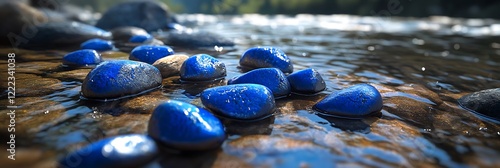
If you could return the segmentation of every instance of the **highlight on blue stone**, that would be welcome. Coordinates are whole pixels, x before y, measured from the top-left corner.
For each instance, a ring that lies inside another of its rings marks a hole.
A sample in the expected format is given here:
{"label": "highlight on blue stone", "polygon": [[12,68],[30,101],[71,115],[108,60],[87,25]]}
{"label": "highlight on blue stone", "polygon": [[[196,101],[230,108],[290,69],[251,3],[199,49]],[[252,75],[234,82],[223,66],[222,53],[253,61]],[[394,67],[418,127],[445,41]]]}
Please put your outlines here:
{"label": "highlight on blue stone", "polygon": [[201,94],[201,100],[204,106],[210,109],[215,113],[222,116],[235,119],[248,120],[252,120],[265,118],[271,116],[275,108],[275,101],[272,92],[265,86],[257,84],[237,84],[233,85],[230,85],[215,87],[204,90]]}
{"label": "highlight on blue stone", "polygon": [[226,137],[224,127],[219,119],[207,110],[200,108],[189,103],[173,100],[169,100],[158,105],[153,112],[149,121],[148,130],[149,135],[163,146],[180,151],[201,151],[219,148],[225,139]]}
{"label": "highlight on blue stone", "polygon": [[141,167],[146,165],[153,160],[158,154],[158,147],[153,139],[145,135],[135,134],[129,135],[122,135],[101,140],[88,145],[78,150],[72,152],[59,160],[59,167],[70,168],[106,168],[113,167],[117,168],[128,167]]}
{"label": "highlight on blue stone", "polygon": [[148,63],[148,64],[152,64],[157,60],[173,54],[175,53],[173,49],[168,46],[150,45],[142,45],[134,48],[131,52],[129,56],[129,59]]}
{"label": "highlight on blue stone", "polygon": [[265,68],[270,68],[272,67],[280,69],[283,73],[293,73],[293,66],[292,62],[289,58],[281,49],[273,47],[253,47],[244,52],[240,59],[239,63],[242,67],[250,69]]}
{"label": "highlight on blue stone", "polygon": [[83,98],[97,100],[104,100],[104,101],[120,99],[143,93],[160,87],[162,83],[162,78],[159,70],[155,67],[149,64],[137,61],[123,60],[114,60],[110,61],[106,61],[98,65],[92,70],[88,74],[84,80],[81,87],[81,91]]}
{"label": "highlight on blue stone", "polygon": [[95,38],[93,39],[91,39],[84,42],[80,45],[81,49],[92,49],[98,51],[103,51],[112,50],[114,47],[113,43],[111,41]]}
{"label": "highlight on blue stone", "polygon": [[192,56],[183,62],[180,71],[180,80],[187,82],[199,82],[216,80],[224,78],[226,75],[226,69],[225,64],[213,57],[207,54],[199,54]]}
{"label": "highlight on blue stone", "polygon": [[290,83],[292,92],[302,94],[313,94],[325,90],[326,86],[325,82],[319,72],[314,69],[310,68],[309,68],[298,71],[297,71],[289,75],[287,78]]}
{"label": "highlight on blue stone", "polygon": [[262,68],[258,69],[252,70],[242,75],[234,77],[228,80],[227,84],[229,85],[236,84],[251,83],[263,85],[269,88],[272,92],[275,98],[279,98],[288,96],[291,92],[290,84],[284,73],[280,70],[276,68]]}
{"label": "highlight on blue stone", "polygon": [[102,62],[102,60],[101,55],[94,50],[90,49],[82,49],[84,50],[79,50],[66,54],[62,59],[63,65],[68,66],[73,66],[77,67],[86,66],[96,65]]}
{"label": "highlight on blue stone", "polygon": [[129,42],[134,43],[142,43],[148,40],[151,40],[153,37],[151,35],[147,34],[143,34],[139,35],[135,35],[133,36],[129,39]]}
{"label": "highlight on blue stone", "polygon": [[356,85],[340,90],[334,92],[329,95],[316,104],[314,105],[314,109],[320,112],[325,115],[344,118],[360,118],[371,114],[377,112],[381,110],[383,106],[382,98],[381,95],[377,89],[371,85],[367,84],[356,84]]}

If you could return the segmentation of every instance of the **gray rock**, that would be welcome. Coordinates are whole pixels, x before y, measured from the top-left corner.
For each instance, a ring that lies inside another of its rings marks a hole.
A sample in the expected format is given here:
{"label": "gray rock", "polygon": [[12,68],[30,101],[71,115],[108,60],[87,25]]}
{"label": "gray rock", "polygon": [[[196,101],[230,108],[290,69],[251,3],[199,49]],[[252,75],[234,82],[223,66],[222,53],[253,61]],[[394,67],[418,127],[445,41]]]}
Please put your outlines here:
{"label": "gray rock", "polygon": [[227,46],[234,46],[234,42],[219,35],[212,33],[204,32],[175,31],[167,32],[156,36],[157,38],[167,45],[174,46],[189,47],[193,48],[202,47]]}
{"label": "gray rock", "polygon": [[172,76],[179,75],[180,73],[180,69],[185,60],[189,58],[189,56],[185,55],[172,55],[165,57],[158,60],[153,63],[152,65],[159,69],[163,78],[166,78]]}
{"label": "gray rock", "polygon": [[495,119],[500,120],[500,88],[496,88],[494,89],[489,89],[476,92],[466,95],[458,99],[458,104],[459,102],[460,106],[470,111],[478,113]]}
{"label": "gray rock", "polygon": [[149,33],[145,30],[141,28],[137,27],[129,26],[125,26],[123,27],[119,27],[115,28],[110,31],[112,34],[114,42],[115,41],[121,41],[128,42],[128,41],[132,36],[139,35],[149,35]]}

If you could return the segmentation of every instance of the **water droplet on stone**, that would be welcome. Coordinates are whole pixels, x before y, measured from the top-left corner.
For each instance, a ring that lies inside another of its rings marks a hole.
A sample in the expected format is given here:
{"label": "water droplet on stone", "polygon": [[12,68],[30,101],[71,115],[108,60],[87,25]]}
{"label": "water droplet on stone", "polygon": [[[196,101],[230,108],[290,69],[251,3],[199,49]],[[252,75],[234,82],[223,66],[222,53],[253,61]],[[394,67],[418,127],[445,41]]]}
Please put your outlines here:
{"label": "water droplet on stone", "polygon": [[422,67],[421,70],[424,71],[427,69],[424,67]]}
{"label": "water droplet on stone", "polygon": [[484,127],[480,127],[479,130],[480,131],[487,131],[488,128]]}

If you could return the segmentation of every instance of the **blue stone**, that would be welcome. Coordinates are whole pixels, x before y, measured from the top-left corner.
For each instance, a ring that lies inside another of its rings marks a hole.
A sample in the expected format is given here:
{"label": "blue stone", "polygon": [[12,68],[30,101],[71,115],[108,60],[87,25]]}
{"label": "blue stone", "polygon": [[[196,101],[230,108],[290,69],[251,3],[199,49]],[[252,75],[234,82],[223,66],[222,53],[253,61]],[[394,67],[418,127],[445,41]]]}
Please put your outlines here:
{"label": "blue stone", "polygon": [[151,35],[147,34],[145,35],[136,35],[132,36],[129,40],[129,42],[134,43],[143,43],[145,41],[149,40],[153,38]]}
{"label": "blue stone", "polygon": [[102,60],[101,56],[95,50],[89,49],[82,49],[84,50],[80,50],[69,53],[64,56],[62,60],[64,65],[71,66],[83,66],[96,65],[103,61]]}
{"label": "blue stone", "polygon": [[288,76],[287,78],[290,83],[292,91],[292,92],[304,94],[313,94],[322,91],[326,88],[326,86],[325,82],[321,76],[315,69],[309,68],[307,69],[301,70],[293,73]]}
{"label": "blue stone", "polygon": [[321,101],[314,105],[314,108],[319,111],[326,115],[347,118],[359,118],[381,110],[383,105],[381,96],[378,90],[374,87],[368,84],[358,84],[347,88],[336,91],[331,94],[323,99]]}
{"label": "blue stone", "polygon": [[209,55],[205,54],[199,54],[191,57],[184,61],[181,67],[180,72],[180,76],[181,80],[188,82],[192,82],[207,81],[220,79],[226,77],[226,69],[225,64],[221,62],[215,58]]}
{"label": "blue stone", "polygon": [[141,167],[152,161],[158,155],[158,147],[153,139],[145,135],[133,134],[129,135],[124,135],[103,139],[84,147],[69,154],[59,160],[59,167],[76,168],[103,168],[114,167],[118,168],[127,167]]}
{"label": "blue stone", "polygon": [[159,70],[152,65],[141,62],[126,60],[114,60],[112,61],[106,61],[100,64],[90,71],[84,80],[81,88],[82,96],[89,99],[118,99],[128,97],[135,94],[139,94],[160,87],[162,82],[162,78]]}
{"label": "blue stone", "polygon": [[114,47],[111,41],[104,40],[95,38],[96,39],[91,39],[84,42],[79,46],[83,49],[91,49],[95,50],[100,51],[112,50]]}
{"label": "blue stone", "polygon": [[148,64],[152,64],[157,60],[170,55],[174,54],[174,50],[171,48],[167,46],[147,45],[140,45],[142,46],[135,47],[131,52],[129,59],[148,63]]}
{"label": "blue stone", "polygon": [[291,61],[285,53],[281,50],[277,48],[271,47],[255,47],[247,50],[242,56],[239,62],[241,66],[252,69],[261,68],[268,68],[272,67],[280,69],[283,73],[293,73],[293,65]]}
{"label": "blue stone", "polygon": [[227,81],[228,85],[235,84],[251,83],[264,85],[269,88],[272,92],[275,98],[286,97],[291,93],[291,89],[290,84],[283,72],[276,68],[259,68],[261,69],[256,69],[248,72],[242,75],[234,77]]}
{"label": "blue stone", "polygon": [[208,111],[188,103],[172,100],[168,100],[157,107],[153,112],[150,119],[148,127],[148,134],[159,143],[170,148],[182,151],[198,151],[214,149],[220,147],[226,137],[225,131],[221,121]]}
{"label": "blue stone", "polygon": [[248,120],[259,119],[271,116],[275,107],[274,97],[269,89],[263,85],[255,84],[236,84],[234,85],[230,85],[215,87],[207,89],[201,93],[201,100],[204,106],[223,116],[236,119]]}

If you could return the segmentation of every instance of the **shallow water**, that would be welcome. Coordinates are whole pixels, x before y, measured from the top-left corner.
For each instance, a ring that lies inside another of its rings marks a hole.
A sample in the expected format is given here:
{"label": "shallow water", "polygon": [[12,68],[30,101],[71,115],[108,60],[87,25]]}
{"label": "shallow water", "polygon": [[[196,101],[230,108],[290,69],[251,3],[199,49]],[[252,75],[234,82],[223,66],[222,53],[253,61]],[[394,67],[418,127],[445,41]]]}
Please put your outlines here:
{"label": "shallow water", "polygon": [[[199,49],[173,48],[178,53],[189,55],[207,53],[225,62],[228,72],[227,79],[242,73],[237,67],[240,55],[247,49],[256,46],[277,46],[289,55],[294,64],[295,71],[307,68],[316,68],[327,82],[327,90],[313,96],[293,96],[277,100],[278,109],[272,117],[254,122],[223,120],[230,136],[219,150],[204,153],[186,154],[165,154],[147,167],[331,167],[335,166],[370,167],[494,167],[500,166],[500,127],[498,122],[471,113],[457,106],[456,99],[468,93],[485,89],[500,87],[500,21],[483,19],[458,19],[443,17],[435,17],[423,19],[362,17],[342,15],[317,16],[313,15],[281,16],[247,15],[237,16],[181,15],[179,20],[198,29],[220,34],[235,41],[236,47]],[[164,79],[164,88],[137,97],[111,102],[94,102],[80,99],[80,85],[90,69],[66,69],[60,67],[62,56],[68,51],[35,51],[17,50],[16,55],[16,70],[17,98],[16,127],[17,163],[0,160],[8,166],[25,166],[54,167],[56,159],[81,146],[105,137],[130,133],[145,133],[150,114],[157,104],[168,99],[181,100],[202,106],[198,94],[206,88],[225,84],[225,81],[202,84],[180,84],[177,77]],[[333,91],[358,83],[370,83],[380,91],[384,99],[384,107],[380,114],[360,120],[341,119],[322,116],[312,110],[312,105]],[[101,53],[105,59],[128,59],[127,53],[114,52]],[[2,108],[7,105],[6,92],[2,92]],[[0,53],[6,55],[12,49],[2,49]],[[7,137],[6,129],[2,129],[1,137]],[[2,123],[8,123],[7,118],[1,117]],[[6,67],[6,60],[1,60],[2,67]],[[6,88],[6,81],[1,87]]]}

